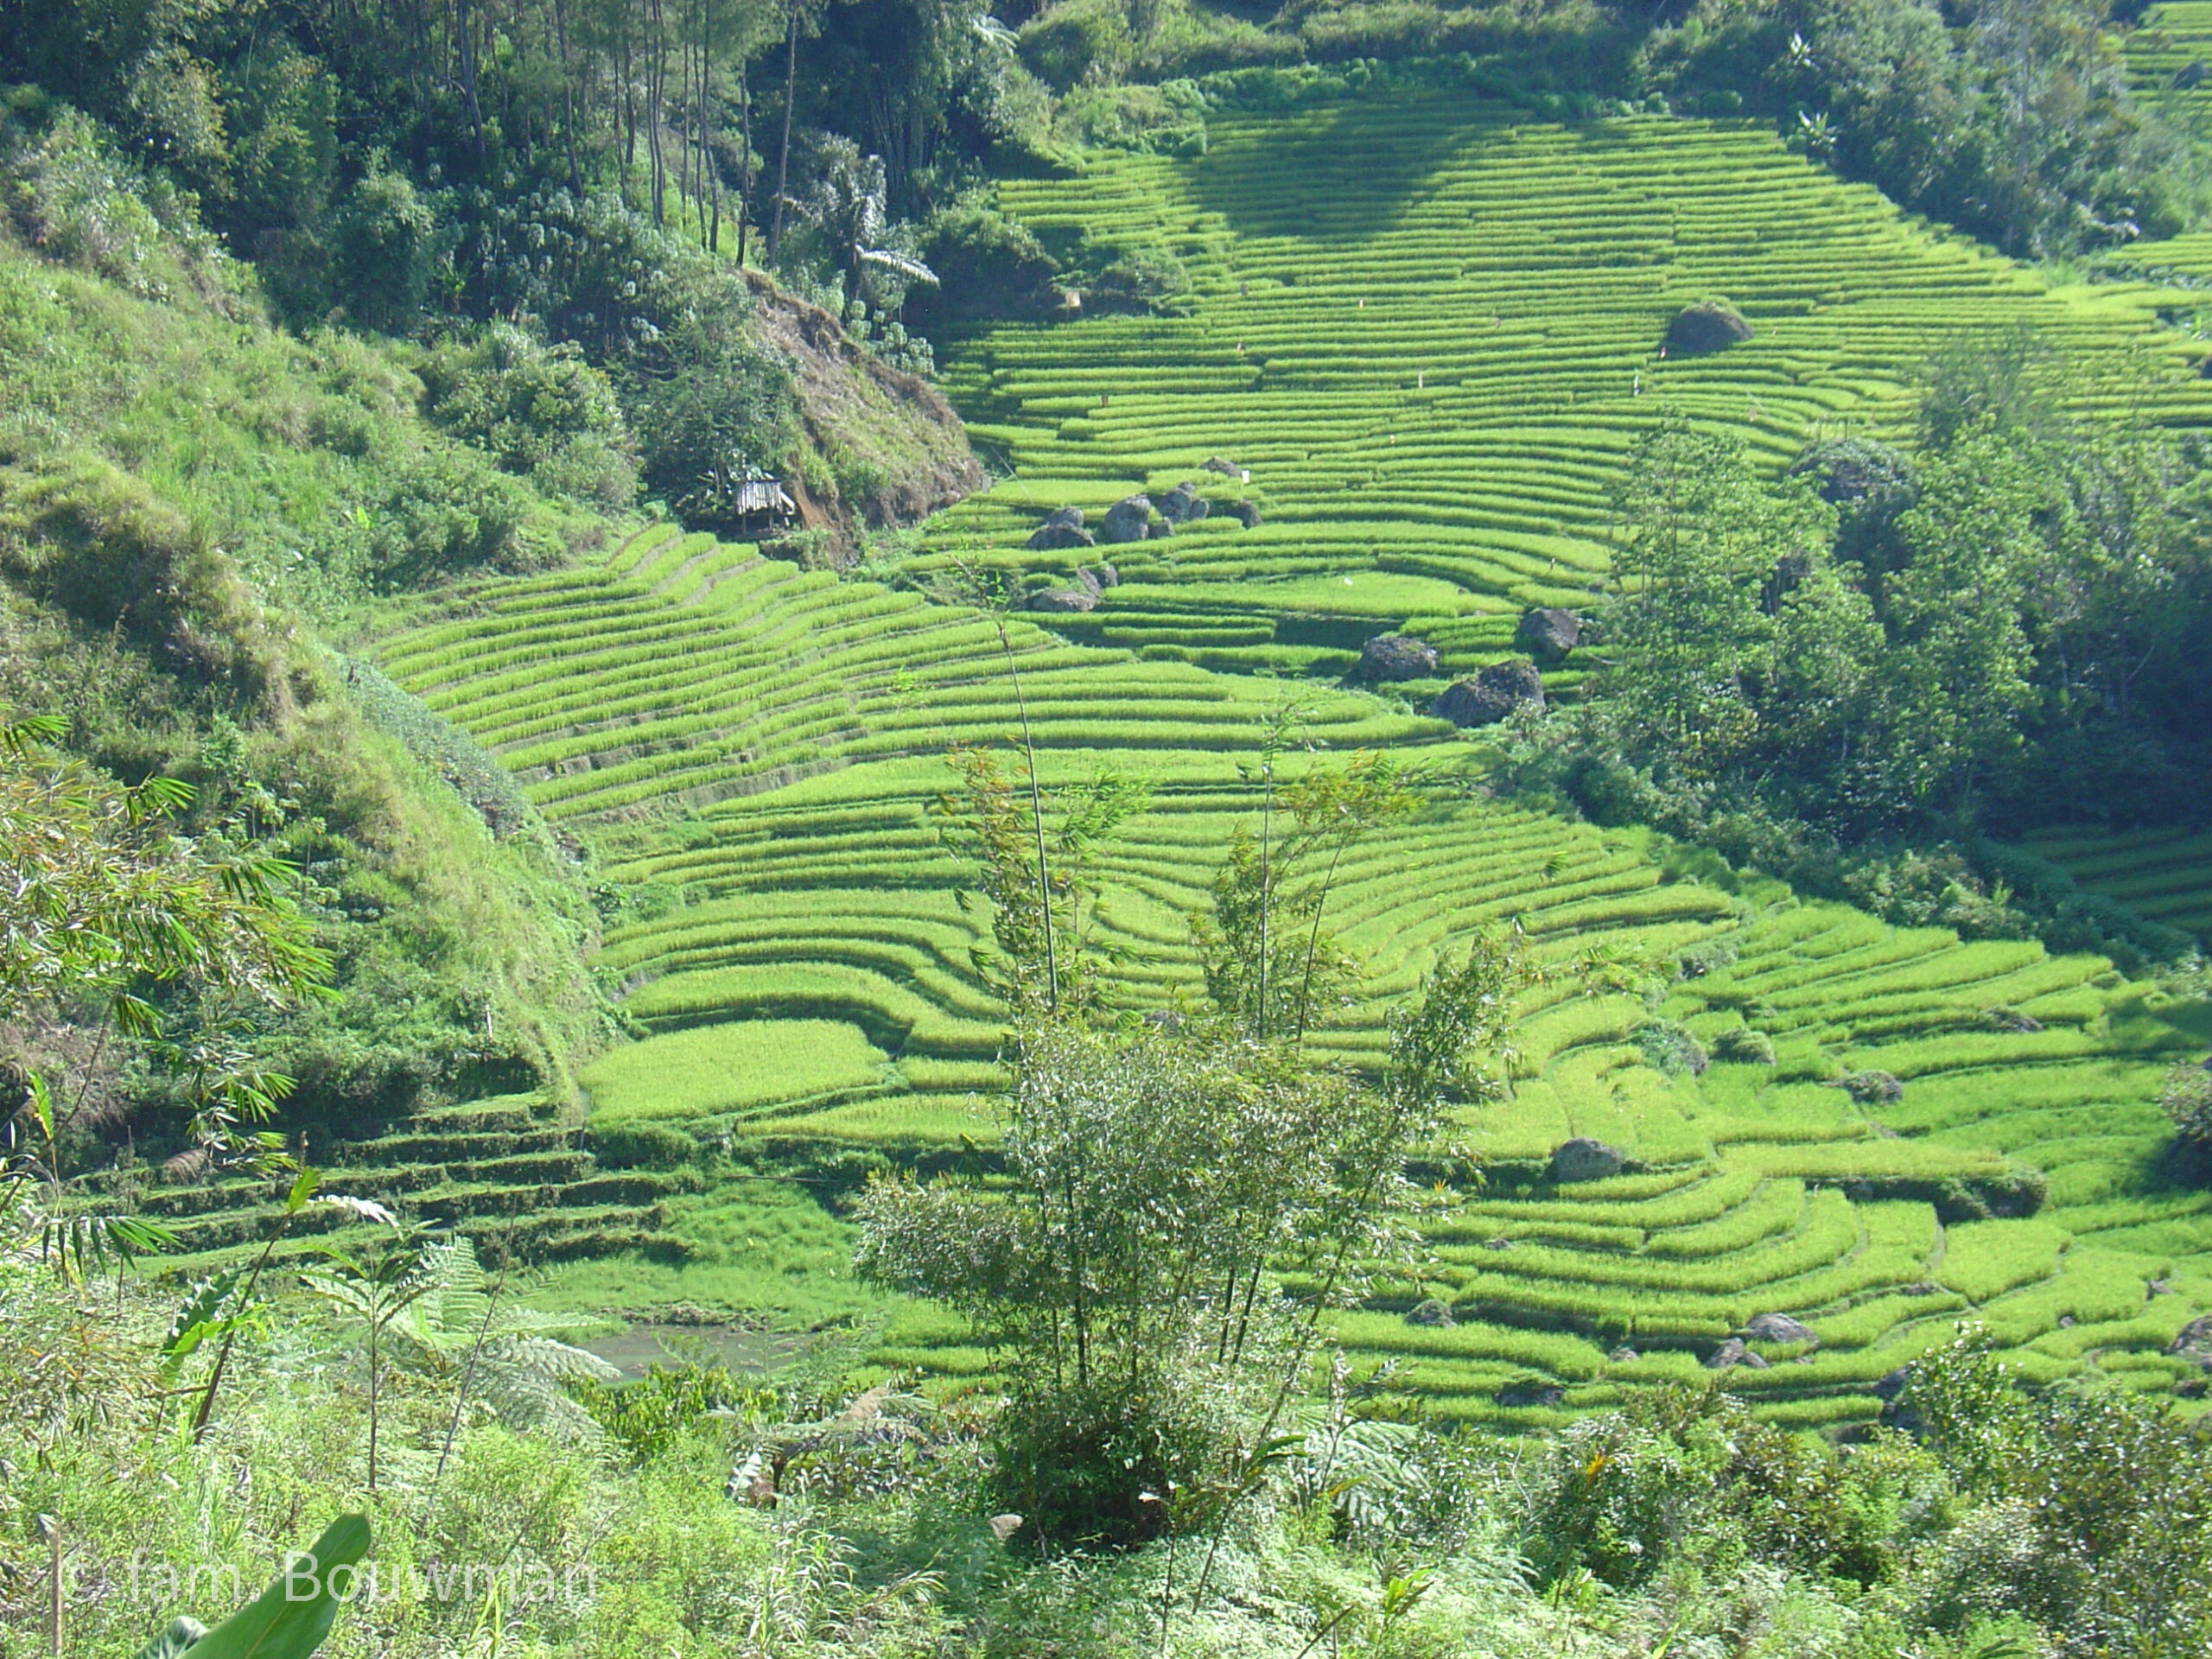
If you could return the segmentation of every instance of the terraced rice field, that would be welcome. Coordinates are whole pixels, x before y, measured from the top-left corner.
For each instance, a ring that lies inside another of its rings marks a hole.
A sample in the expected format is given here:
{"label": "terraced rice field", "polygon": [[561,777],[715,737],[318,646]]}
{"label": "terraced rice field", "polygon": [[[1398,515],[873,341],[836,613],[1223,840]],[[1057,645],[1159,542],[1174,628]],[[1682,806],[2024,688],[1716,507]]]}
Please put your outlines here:
{"label": "terraced rice field", "polygon": [[2177,828],[2118,832],[2099,828],[2076,830],[2052,830],[2029,836],[2024,843],[2030,850],[2063,867],[2084,890],[2120,901],[2146,918],[2191,933],[2212,946],[2212,835]]}
{"label": "terraced rice field", "polygon": [[[1900,216],[1872,188],[1843,183],[1749,125],[1641,118],[1560,128],[1462,95],[1351,100],[1261,118],[1215,116],[1205,157],[1094,155],[1080,176],[1002,181],[997,203],[1046,237],[1166,245],[1188,264],[1194,287],[1185,314],[980,327],[943,343],[947,385],[982,440],[1014,463],[1015,477],[935,521],[931,546],[945,554],[1065,573],[1079,553],[1026,553],[1021,543],[1051,510],[1071,503],[1096,512],[1128,493],[1197,479],[1213,499],[1256,500],[1265,522],[1249,529],[1219,512],[1165,539],[1100,549],[1123,578],[1089,615],[1054,623],[1066,635],[1220,667],[1340,670],[1379,620],[1428,637],[1456,672],[1507,653],[1516,613],[1529,604],[1576,605],[1605,577],[1610,494],[1635,436],[1671,414],[1735,434],[1780,467],[1812,436],[1897,423],[1919,367],[1955,334],[2031,325],[2079,368],[2084,408],[2124,405],[2189,426],[2212,420],[2212,386],[2195,378],[2189,344],[2158,321],[2158,289],[2129,283],[2062,289],[1967,240]],[[1718,296],[1738,308],[1757,336],[1715,357],[1662,355],[1667,323],[1685,303]],[[1199,471],[1215,455],[1250,471],[1249,485]]]}
{"label": "terraced rice field", "polygon": [[2122,48],[2131,87],[2136,97],[2176,124],[2201,136],[2212,134],[2212,3],[2205,0],[2170,0],[2147,9],[2138,25],[2122,35]]}
{"label": "terraced rice field", "polygon": [[[1662,1378],[1694,1375],[1715,1343],[1764,1311],[1807,1319],[1821,1344],[1736,1378],[1774,1417],[1813,1424],[1870,1414],[1869,1384],[1973,1313],[2046,1374],[2087,1357],[2150,1388],[2182,1375],[2158,1351],[2212,1294],[2212,1198],[2156,1191],[2139,1169],[2158,1144],[2157,1078],[2183,1039],[2095,959],[1888,928],[1846,909],[1748,900],[1662,872],[1642,842],[1489,801],[1462,774],[1469,750],[1436,725],[1357,693],[1307,691],[1307,733],[1328,752],[1384,744],[1431,766],[1422,811],[1362,852],[1341,880],[1337,919],[1391,996],[1470,925],[1517,917],[1554,976],[1526,998],[1513,1099],[1465,1114],[1464,1138],[1484,1178],[1452,1188],[1421,1275],[1342,1319],[1341,1339],[1446,1414],[1502,1424],[1546,1422]],[[1014,727],[1011,683],[988,618],[660,531],[592,569],[474,587],[380,645],[385,670],[506,760],[552,822],[584,840],[631,901],[600,955],[647,1039],[601,1059],[588,1074],[601,1114],[678,1120],[745,1153],[829,1163],[857,1149],[925,1160],[992,1139],[996,1012],[970,965],[977,931],[928,810],[950,740],[995,741]],[[1122,950],[1127,1003],[1154,1007],[1196,982],[1183,922],[1253,795],[1236,773],[1281,685],[1071,645],[1017,622],[1012,640],[1048,779],[1084,777],[1103,760],[1150,778],[1154,798],[1108,856],[1104,937]],[[1717,1063],[1698,1078],[1654,1071],[1637,1036],[1654,1019],[1679,1023],[1713,1048],[1745,1024],[1771,1039],[1774,1064]],[[960,1375],[987,1364],[952,1324],[922,1308],[899,1314],[879,1358]],[[665,1225],[708,1258],[750,1236],[738,1196],[705,1193],[664,1205]],[[1602,1137],[1632,1160],[1614,1179],[1557,1186],[1544,1177],[1549,1151],[1572,1135]],[[1646,974],[1649,995],[1591,993],[1575,967],[1596,946]],[[2031,1218],[1980,1218],[2012,1204],[2024,1165],[2046,1172],[2051,1201]],[[1326,1032],[1321,1047],[1357,1065],[1379,1054],[1374,1022]],[[1863,1104],[1834,1080],[1878,1069],[1902,1080],[1897,1101]],[[1451,1325],[1409,1323],[1405,1313],[1428,1298],[1452,1305]]]}
{"label": "terraced rice field", "polygon": [[[2150,1389],[2188,1381],[2163,1346],[2212,1300],[2212,1197],[2159,1185],[2158,1079],[2190,1039],[2101,960],[1885,927],[1857,912],[1669,879],[1645,842],[1487,799],[1469,745],[1400,702],[1321,684],[1370,633],[1410,625],[1459,670],[1503,654],[1522,606],[1577,602],[1605,578],[1606,498],[1635,435],[1670,412],[1738,433],[1780,465],[1810,435],[1898,419],[1912,372],[1950,331],[2031,321],[2084,367],[2078,391],[2203,424],[2212,399],[2144,285],[2066,289],[1913,223],[1740,126],[1637,119],[1569,130],[1431,94],[1217,124],[1202,160],[1099,155],[1080,177],[1005,182],[1001,205],[1045,230],[1172,242],[1197,282],[1188,314],[977,329],[944,352],[955,396],[1018,475],[934,523],[918,556],[1065,575],[1069,558],[1021,547],[1047,510],[1173,485],[1220,454],[1255,474],[1213,493],[1259,502],[1257,528],[1217,515],[1166,539],[1108,550],[1123,578],[1093,613],[1010,624],[1011,668],[989,617],[658,530],[586,569],[469,585],[404,615],[372,652],[390,675],[499,757],[621,898],[598,958],[644,1037],[587,1071],[599,1123],[680,1122],[743,1156],[833,1176],[861,1156],[941,1160],[993,1138],[997,1012],[972,968],[978,929],[930,810],[951,742],[1002,743],[1027,709],[1048,784],[1110,765],[1149,780],[1153,799],[1104,859],[1110,903],[1098,920],[1129,1007],[1156,1007],[1196,982],[1185,923],[1254,794],[1240,777],[1273,710],[1297,700],[1302,743],[1288,761],[1385,747],[1427,766],[1422,806],[1343,872],[1332,920],[1370,961],[1385,1001],[1471,926],[1516,918],[1552,976],[1524,1000],[1512,1098],[1464,1115],[1421,1272],[1339,1321],[1340,1339],[1447,1417],[1537,1424],[1698,1369],[1717,1343],[1761,1312],[1804,1319],[1820,1343],[1732,1375],[1766,1414],[1810,1425],[1870,1416],[1872,1382],[1974,1316],[2042,1376],[2087,1363]],[[639,1171],[619,1213],[562,1232],[626,1251],[593,1269],[625,1306],[691,1297],[689,1275],[767,1260],[828,1280],[837,1227],[791,1181],[755,1179],[704,1192]],[[489,1103],[419,1179],[390,1147],[337,1148],[341,1181],[423,1181],[464,1220],[542,1205],[585,1216],[602,1190],[565,1135],[513,1103]],[[988,1365],[951,1319],[908,1307],[882,1335],[879,1359],[957,1376]],[[1719,358],[1662,360],[1657,342],[1679,305],[1715,295],[1738,304],[1758,334]],[[1605,1139],[1630,1160],[1611,1179],[1554,1185],[1548,1154],[1574,1135]],[[1748,1059],[1666,1073],[1654,1022]],[[1317,1046],[1357,1065],[1380,1053],[1375,1020],[1322,1033]],[[1597,993],[1580,969],[1595,950],[1635,988]]]}

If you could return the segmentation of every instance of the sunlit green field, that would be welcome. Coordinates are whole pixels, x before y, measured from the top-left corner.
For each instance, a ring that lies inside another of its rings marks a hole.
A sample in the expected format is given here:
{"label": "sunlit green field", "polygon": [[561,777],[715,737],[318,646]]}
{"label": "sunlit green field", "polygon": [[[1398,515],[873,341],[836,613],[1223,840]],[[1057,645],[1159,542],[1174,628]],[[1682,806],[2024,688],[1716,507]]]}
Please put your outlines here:
{"label": "sunlit green field", "polygon": [[[933,811],[950,744],[1006,745],[1026,710],[1047,785],[1111,768],[1147,781],[1152,800],[1102,859],[1109,897],[1096,924],[1120,1007],[1153,1009],[1198,988],[1187,924],[1234,830],[1253,820],[1261,732],[1291,707],[1287,772],[1374,747],[1420,768],[1421,809],[1346,861],[1330,919],[1372,968],[1372,1001],[1314,1046],[1349,1065],[1379,1062],[1382,1010],[1471,929],[1517,923],[1546,976],[1523,997],[1510,1098],[1463,1113],[1420,1266],[1338,1323],[1347,1350],[1446,1416],[1515,1426],[1545,1422],[1699,1368],[1715,1344],[1762,1312],[1802,1319],[1820,1342],[1732,1378],[1770,1416],[1811,1426],[1870,1416],[1874,1381],[1974,1317],[2037,1377],[2088,1364],[2154,1389],[2183,1376],[2162,1348],[2212,1297],[2212,1198],[2163,1185],[2157,1089],[2189,1020],[2091,957],[1894,927],[1687,859],[1649,837],[1564,821],[1487,795],[1483,745],[1418,712],[1432,687],[1371,696],[1336,680],[1365,637],[1402,626],[1439,644],[1452,673],[1504,654],[1523,606],[1583,603],[1605,576],[1609,496],[1634,436],[1669,414],[1737,433],[1778,466],[1812,436],[1901,422],[1916,367],[1955,332],[2031,323],[2067,354],[2073,397],[2202,424],[2212,401],[2148,285],[2067,289],[1898,214],[1745,126],[1642,118],[1567,129],[1427,93],[1216,124],[1204,158],[1096,155],[1078,176],[1005,181],[1000,205],[1048,232],[1079,226],[1172,244],[1196,283],[1184,314],[983,328],[944,342],[947,383],[1013,477],[927,526],[912,562],[1065,579],[1074,556],[1023,549],[1046,512],[1192,479],[1263,510],[1256,529],[1219,513],[1166,539],[1100,550],[1123,578],[1088,616],[992,617],[662,528],[586,568],[475,583],[399,613],[371,650],[382,669],[502,760],[557,831],[587,849],[609,905],[595,959],[640,1036],[586,1070],[594,1125],[679,1125],[764,1174],[699,1190],[677,1173],[591,1169],[556,1125],[495,1103],[435,1135],[338,1150],[339,1179],[413,1181],[472,1227],[508,1211],[564,1217],[550,1300],[633,1311],[682,1301],[796,1327],[887,1314],[877,1360],[959,1376],[990,1364],[946,1315],[881,1304],[844,1275],[841,1199],[871,1167],[989,1156],[1000,1023],[972,960],[980,926]],[[1674,309],[1708,296],[1732,300],[1758,332],[1718,358],[1669,361],[1657,347]],[[1548,1157],[1574,1135],[1602,1138],[1630,1160],[1611,1179],[1554,1186]],[[2146,901],[2188,906],[2188,856],[2145,848]],[[1654,1065],[1688,1041],[1715,1057],[1700,1075]],[[1198,470],[1215,454],[1252,470],[1250,486]],[[1451,1323],[1408,1320],[1433,1300]]]}

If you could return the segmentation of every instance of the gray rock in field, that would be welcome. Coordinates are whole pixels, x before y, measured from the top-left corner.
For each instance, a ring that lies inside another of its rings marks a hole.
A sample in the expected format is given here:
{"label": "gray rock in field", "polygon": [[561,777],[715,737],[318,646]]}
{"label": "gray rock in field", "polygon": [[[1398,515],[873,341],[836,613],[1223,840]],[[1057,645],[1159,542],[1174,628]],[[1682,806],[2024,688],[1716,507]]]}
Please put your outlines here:
{"label": "gray rock in field", "polygon": [[1084,512],[1079,506],[1066,506],[1054,512],[1028,539],[1027,546],[1033,550],[1054,550],[1095,545],[1095,537],[1087,527]]}
{"label": "gray rock in field", "polygon": [[1450,1306],[1439,1299],[1430,1298],[1419,1303],[1405,1315],[1405,1322],[1414,1325],[1451,1329],[1457,1323]]}
{"label": "gray rock in field", "polygon": [[1471,678],[1456,682],[1436,699],[1432,712],[1463,728],[1480,728],[1503,721],[1522,707],[1544,708],[1544,696],[1541,676],[1533,661],[1516,659],[1487,665]]}
{"label": "gray rock in field", "polygon": [[1778,1344],[1815,1343],[1819,1339],[1811,1329],[1792,1317],[1782,1313],[1768,1313],[1758,1315],[1749,1321],[1745,1329],[1745,1335],[1751,1340]]}
{"label": "gray rock in field", "polygon": [[1101,562],[1086,569],[1099,589],[1109,589],[1119,586],[1118,573],[1115,566],[1110,563]]}
{"label": "gray rock in field", "polygon": [[1143,541],[1152,534],[1155,511],[1154,504],[1148,496],[1140,493],[1123,499],[1107,510],[1102,526],[1103,539],[1109,543],[1122,543]]}
{"label": "gray rock in field", "polygon": [[1555,666],[1565,659],[1578,643],[1582,624],[1577,613],[1557,607],[1529,610],[1521,619],[1515,633],[1515,644],[1539,662]]}
{"label": "gray rock in field", "polygon": [[1211,515],[1211,501],[1198,493],[1192,482],[1180,483],[1160,496],[1155,504],[1162,518],[1173,524],[1201,520]]}
{"label": "gray rock in field", "polygon": [[1484,1241],[1482,1248],[1494,1251],[1509,1250],[1514,1247],[1514,1241],[1510,1237],[1497,1236]]}
{"label": "gray rock in field", "polygon": [[2176,90],[2192,90],[2202,84],[2212,73],[2212,70],[2202,59],[2194,60],[2176,73],[2172,84]]}
{"label": "gray rock in field", "polygon": [[1605,1179],[1620,1173],[1626,1159],[1618,1149],[1592,1137],[1578,1137],[1569,1140],[1554,1150],[1548,1166],[1548,1177],[1554,1184],[1567,1184]]}
{"label": "gray rock in field", "polygon": [[1228,505],[1225,510],[1229,516],[1233,517],[1246,529],[1256,528],[1262,521],[1262,512],[1256,504],[1249,500],[1240,500]]}
{"label": "gray rock in field", "polygon": [[1563,1402],[1564,1392],[1561,1387],[1531,1380],[1510,1383],[1498,1389],[1494,1398],[1497,1405],[1507,1408],[1556,1407]]}
{"label": "gray rock in field", "polygon": [[1102,586],[1096,575],[1086,567],[1078,567],[1074,574],[1074,586],[1076,589],[1090,594],[1095,598],[1102,590]]}
{"label": "gray rock in field", "polygon": [[1909,1365],[1898,1367],[1886,1374],[1874,1383],[1872,1390],[1877,1396],[1886,1403],[1894,1402],[1902,1395],[1911,1379],[1913,1368]]}
{"label": "gray rock in field", "polygon": [[1675,355],[1696,356],[1714,353],[1753,338],[1754,330],[1732,308],[1714,302],[1701,302],[1682,308],[1669,323],[1665,340],[1665,350]]}
{"label": "gray rock in field", "polygon": [[2212,1314],[2197,1318],[2183,1326],[2165,1351],[2170,1355],[2187,1360],[2206,1371],[2212,1372]]}
{"label": "gray rock in field", "polygon": [[1611,1351],[1608,1356],[1609,1363],[1619,1364],[1637,1363],[1641,1357],[1640,1353],[1631,1346],[1623,1344]]}
{"label": "gray rock in field", "polygon": [[1217,455],[1208,459],[1203,465],[1202,470],[1249,483],[1250,477],[1249,470],[1224,457]]}
{"label": "gray rock in field", "polygon": [[1768,1370],[1768,1363],[1763,1357],[1750,1351],[1741,1338],[1730,1338],[1719,1344],[1702,1363],[1707,1370],[1719,1370],[1738,1366],[1750,1370]]}
{"label": "gray rock in field", "polygon": [[1893,1104],[1901,1098],[1904,1085],[1892,1073],[1880,1070],[1865,1070],[1847,1074],[1837,1084],[1860,1104]]}
{"label": "gray rock in field", "polygon": [[1363,644],[1354,672],[1360,678],[1383,681],[1401,681],[1433,677],[1437,672],[1440,658],[1436,649],[1418,638],[1392,632],[1372,637]]}
{"label": "gray rock in field", "polygon": [[2042,1032],[2045,1028],[2040,1020],[2012,1007],[2000,1005],[1984,1011],[1983,1020],[1992,1029],[2010,1033],[2026,1034]]}
{"label": "gray rock in field", "polygon": [[1039,592],[1029,599],[1027,607],[1033,612],[1058,613],[1078,613],[1090,612],[1097,603],[1097,594],[1078,588]]}

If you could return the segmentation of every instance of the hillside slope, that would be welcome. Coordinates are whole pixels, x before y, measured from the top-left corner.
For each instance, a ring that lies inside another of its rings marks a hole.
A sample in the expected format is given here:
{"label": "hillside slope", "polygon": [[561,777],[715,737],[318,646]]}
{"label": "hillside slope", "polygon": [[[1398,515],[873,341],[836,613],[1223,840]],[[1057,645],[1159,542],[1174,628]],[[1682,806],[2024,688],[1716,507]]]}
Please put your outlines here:
{"label": "hillside slope", "polygon": [[[1067,632],[1221,666],[1344,669],[1363,634],[1400,624],[1441,647],[1446,674],[1504,655],[1522,607],[1581,603],[1605,577],[1611,495],[1631,439],[1672,415],[1738,436],[1779,468],[1816,437],[1895,431],[1909,421],[1910,383],[1950,339],[2030,327],[2068,365],[2067,395],[2082,412],[2118,408],[2187,428],[2212,422],[2212,388],[2193,373],[2201,349],[2158,322],[2159,289],[2125,283],[2063,289],[1962,238],[1901,217],[1871,188],[1841,183],[1751,124],[1637,118],[1562,127],[1465,95],[1428,93],[1350,99],[1282,112],[1214,116],[1203,157],[1093,152],[1077,176],[1001,181],[998,206],[1051,243],[1078,233],[1156,247],[1186,267],[1191,289],[1174,313],[969,327],[942,350],[947,384],[982,440],[1010,457],[1018,476],[936,523],[932,548],[1021,569],[1066,570],[1076,555],[1026,552],[1023,541],[1058,506],[1100,510],[1127,493],[1194,480],[1210,497],[1257,499],[1266,522],[1250,530],[1220,512],[1166,540],[1106,549],[1123,579]],[[1754,337],[1712,356],[1663,349],[1677,310],[1713,298],[1733,304]],[[1338,589],[1378,572],[1408,579],[1370,606]],[[1200,470],[1217,455],[1250,471],[1249,485]]]}
{"label": "hillside slope", "polygon": [[[2159,1351],[2212,1294],[2212,1202],[2145,1173],[2160,1137],[2157,1080],[2188,1039],[2100,959],[1888,928],[1853,912],[1700,884],[1639,841],[1497,804],[1465,788],[1460,746],[1364,695],[1310,693],[1307,730],[1324,751],[1383,744],[1432,767],[1422,811],[1363,851],[1344,876],[1336,919],[1392,995],[1470,925],[1517,918],[1554,975],[1526,1001],[1514,1099],[1466,1115],[1467,1147],[1485,1174],[1432,1220],[1433,1267],[1341,1326],[1355,1352],[1406,1362],[1402,1380],[1447,1414],[1536,1423],[1697,1367],[1719,1340],[1761,1312],[1802,1317],[1822,1338],[1809,1363],[1739,1374],[1739,1384],[1789,1421],[1851,1421],[1876,1408],[1870,1384],[1974,1313],[2039,1376],[2088,1360],[2148,1388],[2187,1380]],[[1014,686],[988,618],[658,531],[595,569],[474,586],[378,647],[385,669],[504,760],[550,821],[589,842],[628,897],[599,957],[646,1037],[588,1071],[595,1122],[676,1126],[760,1166],[829,1173],[862,1153],[927,1159],[990,1140],[996,1011],[969,963],[979,927],[929,812],[948,741],[997,741],[1016,725]],[[1102,935],[1118,950],[1125,1005],[1155,1007],[1196,982],[1184,928],[1232,828],[1257,810],[1249,772],[1277,686],[1058,642],[1018,622],[1012,640],[1047,781],[1077,779],[1104,761],[1151,779],[1155,798],[1106,857]],[[779,1206],[757,1181],[668,1199],[661,1223],[690,1243],[688,1265],[594,1267],[560,1294],[715,1306],[747,1281],[746,1246]],[[950,1327],[909,1310],[886,1336],[881,1359],[961,1372],[983,1364]],[[1544,1173],[1551,1150],[1575,1134],[1604,1138],[1631,1160],[1619,1177],[1567,1186]],[[1319,1045],[1357,1065],[1379,1055],[1374,1008]],[[1452,1306],[1451,1324],[1411,1324],[1404,1313],[1429,1297]],[[1681,1034],[1729,1058],[1688,1073]]]}

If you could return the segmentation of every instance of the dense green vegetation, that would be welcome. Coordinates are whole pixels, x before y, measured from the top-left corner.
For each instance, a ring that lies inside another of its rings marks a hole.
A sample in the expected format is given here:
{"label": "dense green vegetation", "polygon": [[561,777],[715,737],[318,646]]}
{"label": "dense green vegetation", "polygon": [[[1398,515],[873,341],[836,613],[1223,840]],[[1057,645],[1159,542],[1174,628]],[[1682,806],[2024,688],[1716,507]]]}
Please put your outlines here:
{"label": "dense green vegetation", "polygon": [[[2212,1071],[2207,1069],[2208,228],[2197,10],[2037,0],[1701,0],[1682,6],[741,0],[76,0],[0,9],[0,1652],[976,1654],[2196,1656],[2212,1561]],[[251,1601],[285,1551],[315,1539],[387,1588]]]}

